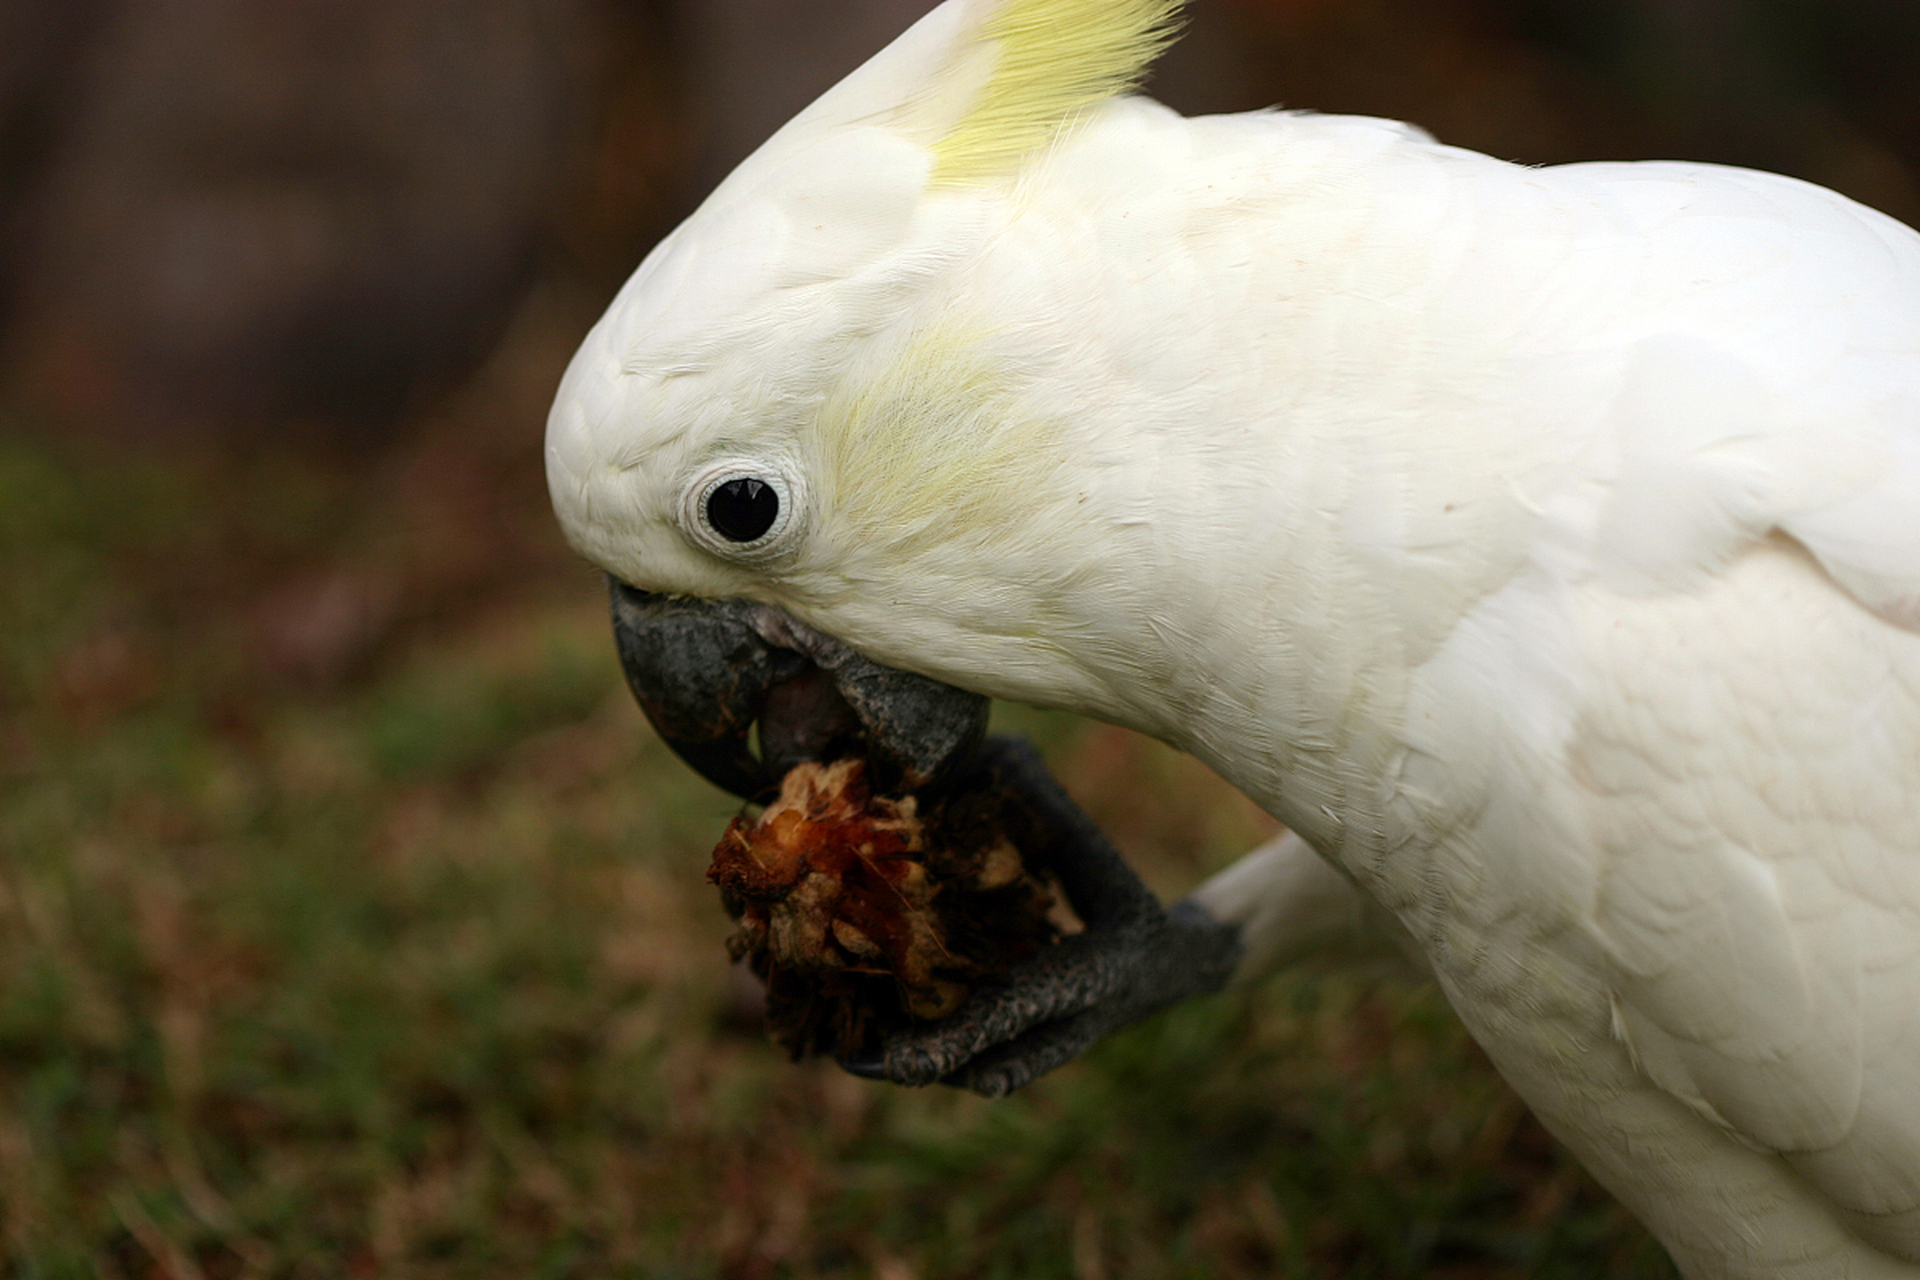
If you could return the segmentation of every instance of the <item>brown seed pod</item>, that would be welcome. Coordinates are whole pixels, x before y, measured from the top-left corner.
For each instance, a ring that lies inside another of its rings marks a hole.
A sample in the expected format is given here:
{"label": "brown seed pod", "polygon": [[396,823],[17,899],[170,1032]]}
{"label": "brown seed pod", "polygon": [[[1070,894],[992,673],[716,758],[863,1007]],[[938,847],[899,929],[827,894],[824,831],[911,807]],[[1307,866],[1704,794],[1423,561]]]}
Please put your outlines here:
{"label": "brown seed pod", "polygon": [[708,874],[738,924],[727,945],[766,982],[769,1029],[795,1059],[819,1052],[845,1058],[870,1052],[888,1029],[952,1014],[979,982],[992,980],[1059,937],[1063,929],[1050,916],[1056,895],[1026,867],[1016,844],[1029,826],[996,789],[977,789],[927,802],[916,796],[873,795],[861,759],[799,765],[785,776],[780,795],[756,820],[737,818],[722,836]]}

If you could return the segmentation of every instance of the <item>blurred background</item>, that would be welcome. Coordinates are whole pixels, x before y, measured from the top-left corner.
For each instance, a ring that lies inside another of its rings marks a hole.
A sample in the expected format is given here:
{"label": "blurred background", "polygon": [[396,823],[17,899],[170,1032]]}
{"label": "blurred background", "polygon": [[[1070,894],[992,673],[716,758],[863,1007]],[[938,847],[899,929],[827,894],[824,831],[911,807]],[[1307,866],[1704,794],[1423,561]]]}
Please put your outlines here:
{"label": "blurred background", "polygon": [[[723,916],[701,872],[731,806],[662,751],[619,686],[597,576],[567,554],[547,514],[539,451],[546,403],[574,345],[651,243],[774,126],[930,6],[926,0],[193,0],[8,0],[0,9],[0,1276],[1174,1277],[1663,1275],[1661,1254],[1532,1124],[1430,994],[1378,975],[1305,974],[1159,1018],[1007,1103],[889,1090],[781,1059],[759,1035],[753,992],[726,971]],[[1909,0],[1198,0],[1151,91],[1187,112],[1290,106],[1408,118],[1449,141],[1527,163],[1652,156],[1724,161],[1794,173],[1920,221],[1920,6]],[[1194,763],[1113,729],[1005,709],[1160,889],[1174,895],[1272,827]]]}

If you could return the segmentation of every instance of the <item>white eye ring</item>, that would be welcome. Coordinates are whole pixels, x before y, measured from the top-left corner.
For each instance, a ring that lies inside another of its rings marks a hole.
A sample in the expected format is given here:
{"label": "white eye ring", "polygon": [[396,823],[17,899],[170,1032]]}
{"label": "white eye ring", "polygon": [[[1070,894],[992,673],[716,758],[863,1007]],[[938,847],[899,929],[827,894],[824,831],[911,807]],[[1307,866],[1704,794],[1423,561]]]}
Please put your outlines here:
{"label": "white eye ring", "polygon": [[704,469],[686,488],[681,516],[683,526],[697,543],[713,553],[732,560],[762,561],[778,554],[790,540],[790,535],[796,528],[805,493],[789,467],[774,461],[734,458]]}

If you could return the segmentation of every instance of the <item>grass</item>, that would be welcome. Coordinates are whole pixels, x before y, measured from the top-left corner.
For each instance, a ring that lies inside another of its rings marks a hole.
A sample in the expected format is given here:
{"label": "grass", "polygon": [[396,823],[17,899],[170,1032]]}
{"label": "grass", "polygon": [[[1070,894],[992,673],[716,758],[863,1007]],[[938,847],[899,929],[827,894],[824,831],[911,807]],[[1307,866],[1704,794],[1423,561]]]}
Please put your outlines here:
{"label": "grass", "polygon": [[[724,963],[724,920],[701,872],[731,807],[653,741],[620,685],[596,581],[559,548],[541,507],[534,400],[482,391],[370,465],[350,469],[267,451],[246,459],[110,455],[0,434],[0,1276],[28,1278],[305,1276],[763,1278],[1589,1277],[1672,1274],[1659,1250],[1533,1125],[1432,993],[1371,976],[1293,975],[1246,997],[1206,1000],[1134,1029],[1010,1101],[898,1090],[782,1059],[758,1033],[751,995]],[[1159,888],[1175,893],[1261,836],[1266,821],[1192,762],[1112,729],[1010,711]]]}

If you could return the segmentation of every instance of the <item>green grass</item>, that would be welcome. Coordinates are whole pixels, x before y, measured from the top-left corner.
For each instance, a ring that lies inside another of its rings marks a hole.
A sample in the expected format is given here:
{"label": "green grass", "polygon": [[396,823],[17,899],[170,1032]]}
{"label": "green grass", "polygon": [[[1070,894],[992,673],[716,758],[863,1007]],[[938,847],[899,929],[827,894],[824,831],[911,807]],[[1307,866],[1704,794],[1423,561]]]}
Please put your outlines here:
{"label": "green grass", "polygon": [[[461,484],[378,483],[288,457],[181,463],[95,456],[0,436],[0,1275],[12,1277],[839,1277],[1566,1277],[1671,1275],[1658,1250],[1534,1126],[1431,993],[1370,977],[1300,975],[1172,1012],[1006,1102],[877,1086],[772,1051],[724,957],[725,922],[702,870],[731,806],[653,741],[619,683],[595,578],[569,561],[546,526],[532,448],[509,442],[470,464],[508,495],[476,516]],[[1265,821],[1192,762],[1124,734],[1055,717],[1008,713],[1045,742],[1059,772],[1160,888],[1175,893],[1261,836]],[[473,452],[459,433],[426,438],[382,474],[441,477]]]}

